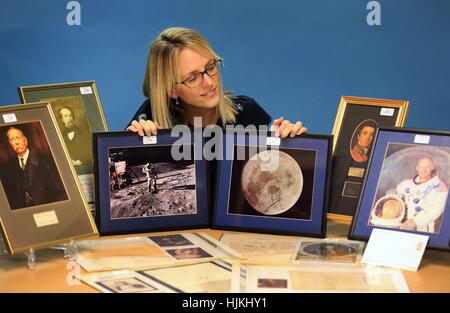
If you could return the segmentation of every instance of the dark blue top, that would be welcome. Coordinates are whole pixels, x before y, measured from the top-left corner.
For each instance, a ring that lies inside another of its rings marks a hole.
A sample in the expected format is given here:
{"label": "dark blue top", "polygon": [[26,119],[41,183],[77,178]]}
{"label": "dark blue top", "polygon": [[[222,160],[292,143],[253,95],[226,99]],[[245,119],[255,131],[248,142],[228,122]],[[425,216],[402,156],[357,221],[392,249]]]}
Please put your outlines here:
{"label": "dark blue top", "polygon": [[[232,98],[238,112],[236,119],[235,125],[242,125],[245,127],[249,125],[256,125],[254,126],[263,125],[269,125],[272,120],[270,115],[252,98],[243,95],[239,95]],[[138,120],[142,119],[147,120],[152,120],[152,115],[150,101],[147,99],[138,109],[134,115],[132,119],[128,124],[129,126],[133,120]],[[176,105],[170,104],[172,114],[174,118],[174,125],[181,123],[180,113],[176,109]],[[218,122],[218,126],[222,126],[220,122]]]}

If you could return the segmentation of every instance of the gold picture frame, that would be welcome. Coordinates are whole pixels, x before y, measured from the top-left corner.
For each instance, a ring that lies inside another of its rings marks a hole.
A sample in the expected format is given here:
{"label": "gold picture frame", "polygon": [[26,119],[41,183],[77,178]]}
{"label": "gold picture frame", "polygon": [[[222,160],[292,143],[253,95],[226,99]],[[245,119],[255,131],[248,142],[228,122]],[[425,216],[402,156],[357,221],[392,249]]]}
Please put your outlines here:
{"label": "gold picture frame", "polygon": [[65,144],[81,183],[87,199],[89,203],[93,206],[94,200],[94,161],[92,141],[92,133],[95,131],[107,131],[108,129],[97,87],[95,81],[84,81],[78,82],[29,86],[22,86],[18,88],[19,95],[22,103],[25,104],[32,102],[49,101],[57,120],[57,124],[62,134]]}
{"label": "gold picture frame", "polygon": [[333,156],[332,179],[329,208],[327,218],[330,221],[350,224],[356,208],[362,184],[367,167],[367,163],[376,129],[380,127],[403,127],[405,122],[409,105],[409,100],[397,100],[349,96],[342,96],[340,102],[334,124],[332,133],[335,139],[333,143]]}
{"label": "gold picture frame", "polygon": [[48,102],[31,103],[26,106],[20,105],[0,106],[0,225],[6,248],[11,255],[15,255],[27,251],[31,248],[39,249],[83,238],[97,236],[98,232],[74,169],[70,162],[70,156],[63,142],[62,136],[57,126],[56,119]]}

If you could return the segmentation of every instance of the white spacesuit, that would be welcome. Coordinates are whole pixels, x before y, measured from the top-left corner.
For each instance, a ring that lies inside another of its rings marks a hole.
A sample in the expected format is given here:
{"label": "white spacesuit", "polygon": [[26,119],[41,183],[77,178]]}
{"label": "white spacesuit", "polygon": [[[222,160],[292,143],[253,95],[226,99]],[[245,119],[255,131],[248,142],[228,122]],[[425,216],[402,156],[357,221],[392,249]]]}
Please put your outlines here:
{"label": "white spacesuit", "polygon": [[404,180],[396,188],[397,193],[404,201],[407,207],[407,218],[413,220],[416,224],[416,230],[422,232],[427,232],[432,233],[436,232],[435,227],[435,221],[441,216],[444,211],[448,194],[448,190],[444,183],[443,184],[437,175],[427,181],[419,184],[415,183],[413,179]]}
{"label": "white spacesuit", "polygon": [[157,173],[154,167],[151,163],[147,163],[142,169],[142,172],[146,174],[147,178],[147,184],[148,192],[151,193],[155,193],[158,191],[157,184]]}

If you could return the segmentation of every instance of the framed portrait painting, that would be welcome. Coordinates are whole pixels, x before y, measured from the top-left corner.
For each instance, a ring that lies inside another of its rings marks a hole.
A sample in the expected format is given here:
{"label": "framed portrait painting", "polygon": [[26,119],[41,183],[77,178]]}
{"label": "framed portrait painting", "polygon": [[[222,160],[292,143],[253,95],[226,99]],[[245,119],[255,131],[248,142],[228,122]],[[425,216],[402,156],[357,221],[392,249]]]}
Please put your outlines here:
{"label": "framed portrait painting", "polygon": [[448,200],[448,189],[450,185],[450,132],[414,129],[379,128],[377,134],[362,192],[350,231],[350,238],[360,240],[368,240],[373,228],[382,228],[415,233],[429,236],[428,247],[431,248],[447,250],[450,239],[450,204]]}
{"label": "framed portrait painting", "polygon": [[403,100],[395,100],[342,96],[333,128],[333,133],[335,140],[333,147],[333,159],[330,204],[328,218],[330,220],[349,224],[355,212],[363,180],[366,172],[368,157],[372,148],[375,131],[379,127],[400,127],[404,125],[408,108],[410,102]]}
{"label": "framed portrait painting", "polygon": [[275,137],[269,132],[227,130],[223,142],[223,156],[219,163],[216,195],[212,226],[213,228],[279,234],[304,235],[315,237],[324,237],[326,230],[326,215],[328,183],[328,171],[330,164],[332,137],[320,135],[303,135],[298,137],[282,139]]}
{"label": "framed portrait painting", "polygon": [[0,217],[1,227],[6,246],[10,254],[16,254],[26,251],[31,248],[37,249],[76,239],[97,235],[97,230],[73,168],[70,163],[70,159],[63,143],[61,134],[56,125],[56,120],[48,102],[30,104],[26,107],[21,105],[7,106],[0,107]]}
{"label": "framed portrait painting", "polygon": [[92,142],[92,131],[106,131],[108,128],[104,115],[98,91],[94,81],[81,82],[19,87],[19,93],[22,103],[26,104],[30,102],[45,101],[50,102],[51,107],[55,116],[65,144],[81,183],[87,199],[90,204],[93,204],[94,200],[93,153]]}
{"label": "framed portrait painting", "polygon": [[207,227],[209,222],[206,161],[202,157],[202,136],[198,143],[193,140],[194,132],[189,131],[189,135],[182,136],[172,135],[171,130],[159,130],[157,136],[141,137],[131,132],[100,132],[94,133],[94,145],[96,184],[96,221],[101,234],[133,233]]}

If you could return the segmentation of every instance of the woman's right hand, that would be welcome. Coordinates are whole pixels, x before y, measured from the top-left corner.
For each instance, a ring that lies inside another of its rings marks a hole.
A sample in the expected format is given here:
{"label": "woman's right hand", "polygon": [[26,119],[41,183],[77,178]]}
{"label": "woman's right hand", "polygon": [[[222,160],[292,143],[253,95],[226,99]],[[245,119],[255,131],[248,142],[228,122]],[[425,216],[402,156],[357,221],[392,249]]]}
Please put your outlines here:
{"label": "woman's right hand", "polygon": [[137,133],[141,136],[147,135],[148,136],[155,135],[157,134],[157,130],[161,128],[160,127],[157,123],[150,120],[144,120],[143,119],[139,120],[139,122],[135,120],[133,120],[130,126],[128,126],[127,130]]}

